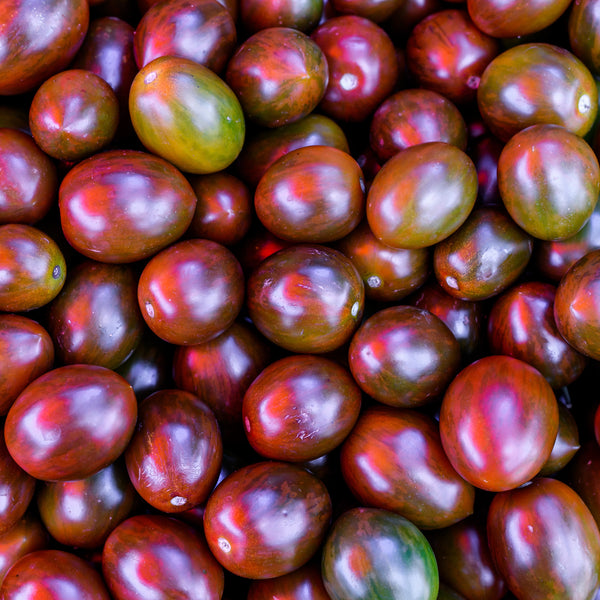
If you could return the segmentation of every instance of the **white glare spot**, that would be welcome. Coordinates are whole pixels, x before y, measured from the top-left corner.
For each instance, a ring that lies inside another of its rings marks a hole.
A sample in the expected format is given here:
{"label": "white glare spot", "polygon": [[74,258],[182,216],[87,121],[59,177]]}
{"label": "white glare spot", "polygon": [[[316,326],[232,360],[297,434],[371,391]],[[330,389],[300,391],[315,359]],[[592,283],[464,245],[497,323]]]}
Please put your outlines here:
{"label": "white glare spot", "polygon": [[229,553],[231,550],[231,545],[228,540],[222,537],[221,536],[218,540],[218,545],[221,550],[226,553]]}
{"label": "white glare spot", "polygon": [[358,87],[358,78],[354,75],[350,73],[345,73],[340,79],[340,87],[346,91],[350,91]]}
{"label": "white glare spot", "polygon": [[591,102],[590,97],[586,94],[585,94],[580,97],[578,105],[578,109],[580,113],[584,113],[588,112],[591,108]]}
{"label": "white glare spot", "polygon": [[154,317],[154,309],[151,303],[150,302],[146,302],[145,305],[146,311],[149,317],[152,318]]}
{"label": "white glare spot", "polygon": [[185,505],[187,501],[186,498],[179,496],[174,496],[170,501],[172,505],[176,506],[180,506]]}
{"label": "white glare spot", "polygon": [[360,305],[358,301],[356,301],[353,305],[351,309],[351,314],[354,318],[355,317],[357,316],[359,311]]}
{"label": "white glare spot", "polygon": [[156,78],[157,76],[156,72],[151,72],[145,77],[144,82],[145,84],[149,84],[153,82]]}
{"label": "white glare spot", "polygon": [[450,288],[455,289],[459,289],[458,283],[456,279],[456,278],[450,276],[446,278],[446,283]]}
{"label": "white glare spot", "polygon": [[373,275],[373,276],[368,277],[367,282],[368,286],[371,288],[377,288],[381,286],[381,279],[377,276]]}

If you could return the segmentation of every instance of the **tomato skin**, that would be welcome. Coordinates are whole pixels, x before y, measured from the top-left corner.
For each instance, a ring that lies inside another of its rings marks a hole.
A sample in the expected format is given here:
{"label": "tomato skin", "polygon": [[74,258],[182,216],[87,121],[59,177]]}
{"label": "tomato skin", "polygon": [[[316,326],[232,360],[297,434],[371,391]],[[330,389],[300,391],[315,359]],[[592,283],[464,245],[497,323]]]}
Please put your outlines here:
{"label": "tomato skin", "polygon": [[487,529],[490,548],[494,562],[513,593],[524,600],[571,598],[579,600],[592,600],[600,582],[600,532],[590,512],[581,499],[570,487],[558,480],[538,477],[526,486],[497,494],[493,499],[488,512]]}
{"label": "tomato skin", "polygon": [[598,0],[581,0],[573,3],[569,16],[568,25],[569,44],[573,52],[590,70],[596,76],[600,74],[600,54],[598,46],[598,41],[597,32],[600,25],[600,16],[598,10]]}
{"label": "tomato skin", "polygon": [[318,564],[311,562],[287,575],[265,580],[253,580],[249,586],[247,600],[331,600],[325,589]]}

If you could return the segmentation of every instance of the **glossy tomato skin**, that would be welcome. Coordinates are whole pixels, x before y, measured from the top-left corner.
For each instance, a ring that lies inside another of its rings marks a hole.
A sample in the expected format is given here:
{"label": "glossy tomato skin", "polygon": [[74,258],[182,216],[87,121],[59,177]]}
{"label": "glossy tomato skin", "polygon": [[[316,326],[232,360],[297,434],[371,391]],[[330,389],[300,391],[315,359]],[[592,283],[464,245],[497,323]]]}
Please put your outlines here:
{"label": "glossy tomato skin", "polygon": [[[509,49],[497,56],[484,71],[477,92],[477,103],[482,117],[494,135],[506,142],[520,130],[535,124],[559,124],[577,135],[583,136],[590,130],[597,113],[597,89],[592,75],[582,62],[567,50],[548,43],[524,43]],[[515,89],[515,94],[502,94],[505,89]]]}
{"label": "glossy tomato skin", "polygon": [[343,477],[349,488],[363,505],[385,509],[400,514],[421,529],[434,529],[447,527],[471,514],[474,509],[474,488],[457,474],[447,458],[441,444],[438,426],[434,419],[413,410],[388,407],[373,407],[363,412],[351,433],[342,446],[340,459]]}
{"label": "glossy tomato skin", "polygon": [[400,598],[411,598],[415,600],[436,600],[439,584],[439,574],[434,554],[427,540],[417,527],[400,515],[381,509],[360,507],[348,510],[338,517],[329,532],[323,548],[322,573],[326,589],[332,600],[360,600],[368,597],[385,599]]}
{"label": "glossy tomato skin", "polygon": [[341,15],[327,19],[312,32],[311,36],[326,56],[329,69],[329,79],[324,97],[319,106],[322,112],[338,121],[357,122],[369,118],[383,100],[388,97],[393,90],[398,78],[398,67],[394,45],[386,32],[371,20],[355,15]]}
{"label": "glossy tomato skin", "polygon": [[208,544],[213,554],[224,567],[236,575],[251,579],[267,579],[287,574],[306,564],[319,548],[329,525],[332,509],[331,500],[324,484],[308,471],[290,464],[276,461],[265,461],[251,464],[236,471],[221,482],[209,497],[204,515],[204,528]]}
{"label": "glossy tomato skin", "polygon": [[592,514],[599,528],[600,526],[600,447],[596,440],[588,440],[574,457],[568,468],[568,483],[584,502]]}
{"label": "glossy tomato skin", "polygon": [[474,209],[462,226],[455,233],[436,245],[433,254],[433,268],[437,281],[446,292],[459,299],[470,301],[479,301],[491,298],[502,292],[515,282],[527,267],[533,253],[533,239],[514,223],[512,219],[500,209],[488,207]]}
{"label": "glossy tomato skin", "polygon": [[227,168],[239,154],[245,137],[245,119],[239,101],[230,87],[211,70],[189,59],[172,56],[164,56],[155,59],[142,68],[134,77],[129,96],[129,111],[134,129],[143,145],[151,152],[169,161],[184,172],[196,174],[213,173]]}
{"label": "glossy tomato skin", "polygon": [[349,340],[361,319],[364,308],[364,287],[361,278],[353,264],[341,252],[325,246],[304,244],[284,248],[263,260],[250,276],[247,285],[247,306],[250,317],[257,328],[267,339],[288,350],[298,353],[321,353],[337,349]]}
{"label": "glossy tomato skin", "polygon": [[55,344],[57,358],[64,364],[94,364],[114,369],[120,366],[132,353],[140,342],[144,331],[144,322],[137,303],[137,280],[133,269],[127,265],[120,265],[85,261],[74,268],[61,292],[49,307],[47,321],[48,330]]}
{"label": "glossy tomato skin", "polygon": [[600,580],[600,532],[590,512],[581,499],[570,487],[558,480],[539,477],[526,486],[513,490],[497,494],[490,505],[487,522],[488,539],[493,559],[499,571],[504,577],[511,591],[519,598],[526,600],[553,598],[593,599]]}
{"label": "glossy tomato skin", "polygon": [[152,594],[156,597],[189,597],[193,594],[199,594],[207,600],[220,600],[223,594],[224,582],[224,571],[211,554],[204,539],[196,529],[171,517],[163,515],[135,515],[126,520],[113,530],[103,547],[102,558],[102,571],[106,582],[115,600],[132,600]]}
{"label": "glossy tomato skin", "polygon": [[145,152],[133,150],[111,150],[94,155],[78,164],[66,174],[59,189],[59,206],[62,229],[67,240],[77,251],[87,257],[101,262],[118,263],[128,263],[148,258],[183,235],[192,220],[197,200],[192,188],[181,172],[165,160]]}
{"label": "glossy tomato skin", "polygon": [[579,430],[577,422],[571,412],[563,403],[559,402],[559,429],[550,456],[540,471],[538,476],[551,476],[562,470],[580,450]]}
{"label": "glossy tomato skin", "polygon": [[402,3],[402,1],[396,0],[332,0],[331,4],[336,13],[357,15],[368,19],[376,23],[380,23],[386,21]]}
{"label": "glossy tomato skin", "polygon": [[365,197],[365,184],[362,171],[355,159],[349,154],[338,149],[320,145],[306,147],[288,152],[269,167],[258,183],[254,196],[254,204],[257,216],[266,228],[279,238],[298,243],[328,243],[339,239],[350,233],[358,224],[364,215]]}
{"label": "glossy tomato skin", "polygon": [[381,309],[366,319],[351,339],[348,355],[349,367],[356,381],[363,391],[379,402],[396,407],[416,407],[432,401],[440,395],[458,370],[460,363],[460,350],[458,342],[446,325],[439,318],[425,310],[411,306],[398,305]]}
{"label": "glossy tomato skin", "polygon": [[43,549],[29,553],[18,560],[12,567],[5,577],[0,587],[0,596],[7,600],[16,600],[22,596],[24,588],[29,598],[44,598],[50,600],[65,600],[65,596],[85,600],[110,600],[109,594],[100,574],[86,561],[73,553],[54,549]]}
{"label": "glossy tomato skin", "polygon": [[[53,538],[61,544],[81,548],[93,549],[101,547],[112,530],[130,515],[139,500],[122,461],[118,460],[88,478],[73,481],[47,482],[41,483],[36,494],[36,500],[40,516],[44,525]],[[80,510],[72,510],[75,505]]]}
{"label": "glossy tomato skin", "polygon": [[573,3],[569,14],[568,27],[568,33],[570,46],[573,52],[590,70],[595,76],[600,74],[600,54],[598,50],[598,41],[597,32],[600,25],[600,17],[598,11],[598,0],[582,0]]}
{"label": "glossy tomato skin", "polygon": [[8,449],[15,460],[21,467],[35,478],[48,481],[80,479],[87,477],[112,463],[124,450],[132,435],[137,415],[137,404],[132,388],[121,376],[106,368],[92,365],[70,365],[53,369],[39,377],[22,392],[10,409],[5,422],[5,436]]}
{"label": "glossy tomato skin", "polygon": [[252,33],[271,27],[280,26],[293,28],[308,34],[318,24],[323,12],[324,4],[323,0],[271,0],[268,9],[261,0],[240,0],[239,4],[240,22],[246,32]]}
{"label": "glossy tomato skin", "polygon": [[[54,363],[55,352],[53,343],[49,333],[42,325],[28,317],[21,315],[7,313],[0,315],[0,354],[3,358],[0,368],[0,415],[5,415],[19,394],[24,390],[26,386],[39,376],[51,369]],[[27,352],[23,353],[23,348],[27,348]]]}
{"label": "glossy tomato skin", "polygon": [[309,461],[323,456],[338,447],[350,432],[358,417],[361,405],[361,392],[347,369],[329,359],[310,355],[293,355],[275,361],[265,368],[250,385],[244,396],[242,413],[246,436],[254,449],[266,458],[296,462]]}
{"label": "glossy tomato skin", "polygon": [[0,223],[21,223],[33,225],[47,215],[56,200],[59,182],[55,164],[36,144],[29,135],[16,129],[0,128]]}
{"label": "glossy tomato skin", "polygon": [[9,0],[3,5],[4,25],[0,38],[5,49],[0,67],[0,95],[9,95],[20,94],[34,89],[50,76],[64,69],[72,59],[83,42],[89,23],[89,3],[85,0]]}
{"label": "glossy tomato skin", "polygon": [[174,390],[158,390],[146,398],[139,405],[136,429],[125,452],[125,460],[130,479],[138,492],[150,505],[163,512],[170,513],[180,512],[191,508],[205,501],[216,482],[221,466],[223,449],[221,436],[215,416],[206,404],[188,391]]}
{"label": "glossy tomato skin", "polygon": [[508,356],[489,355],[464,367],[446,389],[440,411],[440,431],[443,447],[450,461],[459,474],[476,487],[490,491],[503,491],[518,487],[536,475],[549,457],[557,435],[559,418],[557,402],[551,386],[537,370],[524,362]]}
{"label": "glossy tomato skin", "polygon": [[288,574],[275,578],[263,580],[255,580],[251,582],[246,600],[331,600],[325,589],[318,564],[312,562]]}
{"label": "glossy tomato skin", "polygon": [[[370,228],[378,239],[389,246],[403,248],[424,248],[438,243],[450,235],[462,225],[473,208],[477,195],[477,172],[471,160],[460,148],[443,142],[429,142],[410,147],[390,158],[376,174],[367,196],[366,215]],[[440,198],[433,206],[431,198]]]}

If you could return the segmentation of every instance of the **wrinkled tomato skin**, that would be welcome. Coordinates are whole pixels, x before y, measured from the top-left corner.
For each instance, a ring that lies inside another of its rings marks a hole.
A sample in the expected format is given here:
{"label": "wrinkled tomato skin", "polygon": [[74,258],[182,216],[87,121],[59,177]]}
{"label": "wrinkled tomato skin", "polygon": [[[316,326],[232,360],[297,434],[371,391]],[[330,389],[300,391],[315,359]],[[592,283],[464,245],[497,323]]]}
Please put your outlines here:
{"label": "wrinkled tomato skin", "polygon": [[592,515],[581,499],[570,487],[558,480],[546,478],[537,478],[528,485],[517,489],[497,494],[490,505],[487,521],[488,540],[494,562],[513,593],[524,600],[533,600],[551,598],[568,598],[590,600],[594,597],[600,581],[600,534]]}
{"label": "wrinkled tomato skin", "polygon": [[276,578],[263,580],[255,580],[250,584],[246,600],[331,600],[324,587],[319,566],[312,562],[290,573]]}
{"label": "wrinkled tomato skin", "polygon": [[224,571],[211,554],[202,536],[196,529],[171,517],[163,515],[135,515],[126,520],[113,530],[103,547],[102,556],[102,571],[107,585],[116,600],[135,600],[152,594],[156,597],[166,598],[189,597],[193,593],[207,600],[220,600],[223,594],[224,582]]}
{"label": "wrinkled tomato skin", "polygon": [[125,460],[130,479],[140,496],[153,507],[165,513],[175,513],[190,509],[205,501],[218,479],[223,451],[222,440],[215,416],[206,404],[189,392],[174,389],[157,391],[146,398],[139,405],[136,429],[125,452]]}
{"label": "wrinkled tomato skin", "polygon": [[461,476],[478,488],[496,492],[516,488],[535,476],[549,457],[557,435],[559,418],[557,401],[550,385],[536,369],[520,360],[507,356],[489,355],[465,367],[448,386],[443,398],[440,413],[440,431],[443,447],[451,463]]}
{"label": "wrinkled tomato skin", "polygon": [[5,422],[5,436],[8,449],[15,460],[23,469],[37,479],[48,481],[80,479],[87,477],[112,463],[124,450],[132,435],[137,415],[137,403],[131,386],[120,376],[107,368],[91,365],[69,365],[51,370],[39,377],[22,392],[10,409]]}
{"label": "wrinkled tomato skin", "polygon": [[568,468],[568,483],[584,502],[592,514],[599,528],[600,526],[600,447],[596,440],[588,440],[581,448],[581,450],[575,455]]}
{"label": "wrinkled tomato skin", "polygon": [[134,150],[109,150],[95,155],[79,163],[67,173],[59,189],[59,204],[61,224],[66,240],[81,254],[97,261],[113,263],[129,263],[148,258],[183,235],[192,220],[197,200],[192,188],[181,172],[164,160],[148,153]]}
{"label": "wrinkled tomato skin", "polygon": [[409,409],[400,409],[389,407],[376,407],[363,412],[351,433],[342,446],[340,458],[343,477],[350,490],[365,505],[384,509],[400,514],[421,529],[435,529],[447,527],[471,514],[474,509],[474,488],[458,475],[448,460],[442,447],[437,423],[430,417]]}
{"label": "wrinkled tomato skin", "polygon": [[598,10],[599,6],[598,0],[580,0],[572,3],[572,7],[569,14],[568,27],[568,33],[570,46],[572,51],[590,70],[594,76],[600,75],[600,50],[598,46],[599,42],[597,32],[600,25],[600,14]]}
{"label": "wrinkled tomato skin", "polygon": [[224,567],[236,575],[251,579],[267,579],[287,574],[306,564],[319,548],[329,525],[332,512],[331,500],[324,484],[308,471],[290,464],[276,461],[256,462],[241,468],[224,479],[209,497],[204,515],[204,528],[208,544],[213,554]]}

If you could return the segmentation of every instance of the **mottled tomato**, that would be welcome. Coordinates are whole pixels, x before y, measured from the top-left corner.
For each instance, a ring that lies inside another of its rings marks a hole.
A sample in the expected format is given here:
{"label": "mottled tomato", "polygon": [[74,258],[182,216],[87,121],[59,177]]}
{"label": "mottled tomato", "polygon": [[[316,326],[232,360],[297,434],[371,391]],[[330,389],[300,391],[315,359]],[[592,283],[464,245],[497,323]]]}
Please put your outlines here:
{"label": "mottled tomato", "polygon": [[474,509],[474,488],[455,472],[442,447],[437,422],[432,418],[413,410],[388,407],[374,407],[363,412],[341,449],[341,468],[345,483],[363,505],[390,510],[403,516],[421,529],[434,529],[447,527],[471,514]]}
{"label": "mottled tomato", "polygon": [[223,594],[224,582],[224,571],[211,554],[201,534],[194,528],[173,518],[162,515],[136,515],[128,519],[115,528],[105,543],[102,554],[102,571],[106,582],[115,600],[136,600],[140,598],[185,598],[200,597],[204,600],[220,600]]}
{"label": "mottled tomato", "polygon": [[450,384],[445,392],[440,411],[440,431],[443,447],[451,463],[461,476],[478,488],[490,491],[502,491],[518,487],[536,475],[549,457],[557,435],[559,418],[557,402],[551,387],[544,377],[535,368],[520,360],[507,356],[489,355],[465,367]]}
{"label": "mottled tomato", "polygon": [[210,549],[219,562],[231,572],[239,576],[252,579],[267,579],[287,574],[307,563],[320,547],[329,525],[332,509],[331,500],[324,484],[306,470],[284,462],[266,461],[252,464],[241,468],[224,479],[209,497],[204,515],[204,529]]}
{"label": "mottled tomato", "polygon": [[125,460],[130,479],[137,491],[147,503],[163,512],[172,513],[184,511],[201,503],[206,499],[217,481],[223,452],[221,436],[215,416],[207,405],[190,392],[175,389],[158,391],[145,398],[139,405],[136,429],[125,453]]}
{"label": "mottled tomato", "polygon": [[478,301],[490,298],[505,290],[518,279],[529,263],[533,249],[533,239],[514,223],[512,219],[503,211],[492,207],[483,207],[474,210],[462,226],[452,235],[436,245],[433,254],[433,268],[437,281],[446,292],[457,298],[469,301]]}
{"label": "mottled tomato", "polygon": [[112,371],[103,367],[90,365],[70,365],[54,369],[37,378],[20,394],[7,415],[4,431],[8,450],[18,464],[33,477],[47,481],[81,479],[89,476],[112,463],[124,450],[132,435],[137,415],[137,403],[132,389],[125,379]]}
{"label": "mottled tomato", "polygon": [[56,200],[59,183],[55,164],[36,144],[29,135],[16,129],[0,128],[0,224],[9,223],[22,223],[32,225],[46,216]]}
{"label": "mottled tomato", "polygon": [[537,478],[528,485],[498,494],[493,499],[489,510],[487,523],[488,539],[493,559],[499,571],[506,581],[511,591],[520,599],[531,600],[554,598],[573,598],[592,599],[600,582],[600,532],[590,512],[581,499],[570,487],[558,480],[546,478]]}
{"label": "mottled tomato", "polygon": [[223,170],[233,162],[241,150],[245,135],[245,120],[240,103],[232,90],[221,78],[208,68],[189,59],[171,56],[164,56],[153,60],[140,70],[135,77],[130,90],[129,109],[133,126],[142,144],[151,152],[166,159],[183,171],[196,174],[205,174]]}
{"label": "mottled tomato", "polygon": [[592,127],[598,110],[598,93],[594,78],[582,62],[567,50],[548,43],[523,43],[507,50],[495,58],[484,71],[477,92],[477,102],[481,115],[490,129],[496,136],[505,141],[520,130],[535,124],[557,124],[578,135],[584,136]]}
{"label": "mottled tomato", "polygon": [[128,263],[148,258],[183,235],[192,220],[197,200],[192,188],[183,174],[167,161],[148,153],[134,150],[112,150],[97,154],[81,162],[67,173],[59,189],[59,206],[62,229],[67,240],[78,252],[89,258],[103,262],[118,263]]}
{"label": "mottled tomato", "polygon": [[361,389],[379,402],[395,407],[413,407],[423,405],[437,398],[444,390],[456,373],[460,364],[460,350],[458,342],[450,330],[439,318],[425,310],[411,306],[398,305],[382,309],[367,318],[353,336],[350,343],[348,357],[350,370]]}
{"label": "mottled tomato", "polygon": [[275,578],[263,580],[255,580],[251,582],[246,600],[331,600],[325,589],[318,564],[312,562],[288,574]]}
{"label": "mottled tomato", "polygon": [[269,3],[268,9],[262,0],[239,0],[239,15],[240,23],[245,31],[253,33],[266,28],[279,26],[292,28],[308,33],[318,24],[323,12],[324,0],[278,0]]}
{"label": "mottled tomato", "polygon": [[301,31],[287,27],[270,27],[256,32],[240,45],[227,65],[225,78],[240,100],[245,115],[254,122],[267,127],[276,127],[296,121],[306,116],[314,110],[325,94],[329,75],[328,64],[325,56],[317,44]]}
{"label": "mottled tomato", "polygon": [[332,361],[323,357],[308,355],[292,355],[272,363],[259,374],[246,391],[243,401],[243,421],[247,438],[251,445],[258,453],[267,458],[295,462],[310,461],[326,454],[338,447],[351,431],[358,417],[361,405],[361,392],[347,369]]}
{"label": "mottled tomato", "polygon": [[248,279],[247,290],[247,308],[252,321],[262,334],[277,345],[296,353],[322,353],[337,349],[349,340],[360,321],[364,307],[364,288],[361,277],[351,261],[340,252],[329,247],[305,244],[282,249],[261,262]]}
{"label": "mottled tomato", "polygon": [[586,442],[576,454],[569,465],[568,474],[568,483],[584,502],[592,514],[599,528],[600,526],[600,447],[595,439]]}
{"label": "mottled tomato", "polygon": [[598,50],[598,38],[597,34],[600,26],[600,16],[598,0],[580,0],[572,3],[572,7],[569,14],[568,27],[569,44],[572,51],[590,70],[595,76],[600,75],[600,54]]}
{"label": "mottled tomato", "polygon": [[446,238],[459,228],[467,218],[473,207],[477,196],[477,174],[474,164],[464,152],[455,146],[442,142],[429,142],[410,147],[390,158],[376,175],[371,185],[367,198],[366,215],[370,227],[376,237],[389,246],[404,248],[421,248],[434,245]]}
{"label": "mottled tomato", "polygon": [[3,25],[0,34],[0,44],[3,48],[2,57],[0,61],[0,95],[9,95],[20,94],[34,89],[50,76],[64,69],[71,61],[81,45],[86,34],[89,22],[89,5],[87,0],[6,0],[3,4]]}
{"label": "mottled tomato", "polygon": [[327,145],[309,146],[288,152],[269,167],[260,180],[254,193],[254,205],[256,214],[265,227],[279,238],[298,243],[325,243],[337,240],[350,233],[358,224],[364,215],[365,197],[365,184],[362,171],[355,159],[347,153]]}
{"label": "mottled tomato", "polygon": [[52,549],[42,549],[27,554],[18,560],[11,568],[0,585],[0,596],[5,600],[20,600],[25,592],[27,598],[44,598],[44,600],[64,600],[69,597],[81,600],[110,600],[109,594],[101,576],[90,563],[70,552]]}
{"label": "mottled tomato", "polygon": [[557,473],[565,467],[578,452],[580,448],[579,433],[577,422],[569,409],[563,403],[559,402],[559,426],[557,435],[550,455],[537,476],[551,476]]}
{"label": "mottled tomato", "polygon": [[136,505],[138,499],[122,461],[118,460],[87,478],[72,481],[44,482],[40,484],[36,493],[37,506],[43,523],[53,538],[61,544],[81,548],[100,548],[113,529],[129,516]]}
{"label": "mottled tomato", "polygon": [[439,574],[434,554],[427,540],[417,527],[400,515],[382,509],[370,508],[354,508],[342,513],[337,519],[328,534],[323,548],[322,573],[325,586],[332,600],[363,600],[367,598],[410,598],[414,600],[436,600],[439,584]]}
{"label": "mottled tomato", "polygon": [[66,265],[64,256],[55,241],[36,227],[22,224],[0,224],[0,269],[2,273],[2,284],[0,288],[0,311],[11,312],[26,311],[42,307],[54,299],[63,287],[66,276]]}
{"label": "mottled tomato", "polygon": [[403,2],[405,0],[331,0],[331,4],[336,13],[357,15],[368,19],[374,22],[379,23],[387,20]]}

